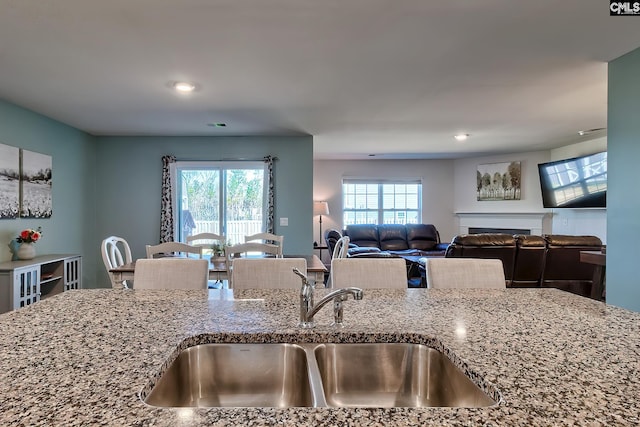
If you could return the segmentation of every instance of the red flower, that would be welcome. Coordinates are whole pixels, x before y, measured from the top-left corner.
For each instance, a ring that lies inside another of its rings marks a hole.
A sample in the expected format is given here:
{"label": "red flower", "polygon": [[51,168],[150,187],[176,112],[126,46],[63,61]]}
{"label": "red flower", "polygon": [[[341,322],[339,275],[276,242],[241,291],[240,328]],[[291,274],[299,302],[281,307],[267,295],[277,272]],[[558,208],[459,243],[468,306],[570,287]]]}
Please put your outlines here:
{"label": "red flower", "polygon": [[39,240],[42,236],[41,227],[36,228],[38,229],[28,229],[22,230],[16,239],[17,243],[34,243]]}

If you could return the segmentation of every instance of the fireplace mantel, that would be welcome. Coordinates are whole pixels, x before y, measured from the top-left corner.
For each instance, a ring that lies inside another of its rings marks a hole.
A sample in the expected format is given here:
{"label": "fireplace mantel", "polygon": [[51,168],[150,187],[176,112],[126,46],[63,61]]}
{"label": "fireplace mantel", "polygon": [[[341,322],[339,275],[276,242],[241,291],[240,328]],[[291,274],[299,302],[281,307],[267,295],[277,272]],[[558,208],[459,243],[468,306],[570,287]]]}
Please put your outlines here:
{"label": "fireplace mantel", "polygon": [[532,235],[536,235],[547,234],[551,232],[551,213],[543,211],[541,212],[456,212],[459,222],[459,234],[468,234],[469,227],[490,228],[521,229],[529,229]]}

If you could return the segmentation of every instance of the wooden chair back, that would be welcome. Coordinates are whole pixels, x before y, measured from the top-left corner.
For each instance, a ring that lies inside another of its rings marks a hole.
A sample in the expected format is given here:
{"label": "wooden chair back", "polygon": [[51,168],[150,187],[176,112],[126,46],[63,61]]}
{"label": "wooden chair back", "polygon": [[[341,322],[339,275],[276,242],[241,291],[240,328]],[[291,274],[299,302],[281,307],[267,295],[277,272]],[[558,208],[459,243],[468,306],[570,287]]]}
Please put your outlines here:
{"label": "wooden chair back", "polygon": [[196,254],[202,259],[203,247],[199,246],[194,246],[190,245],[180,242],[167,242],[156,245],[146,245],[146,252],[147,258],[155,258],[154,255],[162,254],[170,256],[184,254],[186,257],[189,254]]}
{"label": "wooden chair back", "polygon": [[307,266],[305,258],[238,258],[233,260],[233,280],[232,285],[233,289],[296,289],[301,287],[301,279],[293,273],[293,268],[297,268],[300,272],[306,272]]}
{"label": "wooden chair back", "polygon": [[207,260],[203,259],[175,258],[143,259],[136,260],[134,275],[134,289],[207,289],[208,281],[209,264]]}
{"label": "wooden chair back", "polygon": [[275,245],[278,247],[279,251],[278,255],[281,256],[283,255],[283,248],[284,236],[268,233],[262,232],[264,233],[258,233],[253,235],[245,236],[245,243],[257,241],[259,240],[263,243]]}
{"label": "wooden chair back", "polygon": [[408,285],[407,278],[406,261],[402,258],[359,258],[334,258],[331,262],[332,287],[338,288],[353,287],[376,289],[388,288],[397,289],[406,289]]}
{"label": "wooden chair back", "polygon": [[113,274],[108,271],[119,266],[132,262],[132,257],[130,248],[126,240],[120,237],[114,236],[109,236],[102,241],[101,246],[101,250],[102,258],[113,288],[126,288],[130,287],[127,281],[115,281]]}
{"label": "wooden chair back", "polygon": [[426,277],[427,287],[435,289],[457,288],[466,289],[506,289],[506,280],[502,261],[498,259],[456,258],[427,258],[425,262]]}

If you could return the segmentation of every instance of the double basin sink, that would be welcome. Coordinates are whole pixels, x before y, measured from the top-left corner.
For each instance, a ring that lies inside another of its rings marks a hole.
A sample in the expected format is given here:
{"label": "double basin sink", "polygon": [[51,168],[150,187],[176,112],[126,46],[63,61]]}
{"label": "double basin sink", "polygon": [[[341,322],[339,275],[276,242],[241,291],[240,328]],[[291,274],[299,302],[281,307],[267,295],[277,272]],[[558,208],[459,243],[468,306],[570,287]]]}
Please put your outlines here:
{"label": "double basin sink", "polygon": [[482,407],[495,405],[496,401],[489,397],[441,352],[422,344],[403,343],[227,344],[198,344],[181,351],[144,399],[147,404],[160,407],[378,407]]}

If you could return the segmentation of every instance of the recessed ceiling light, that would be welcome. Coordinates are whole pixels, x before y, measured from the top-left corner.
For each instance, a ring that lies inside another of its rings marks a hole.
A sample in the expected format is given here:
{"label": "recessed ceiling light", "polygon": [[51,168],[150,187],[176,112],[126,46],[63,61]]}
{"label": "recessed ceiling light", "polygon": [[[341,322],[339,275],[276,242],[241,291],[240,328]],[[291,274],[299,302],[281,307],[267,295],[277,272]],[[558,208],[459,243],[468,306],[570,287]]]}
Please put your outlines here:
{"label": "recessed ceiling light", "polygon": [[470,135],[471,134],[458,134],[453,137],[458,141],[463,141],[467,139]]}
{"label": "recessed ceiling light", "polygon": [[194,83],[188,82],[176,82],[173,84],[173,88],[177,91],[181,93],[189,93],[194,91],[196,87]]}

